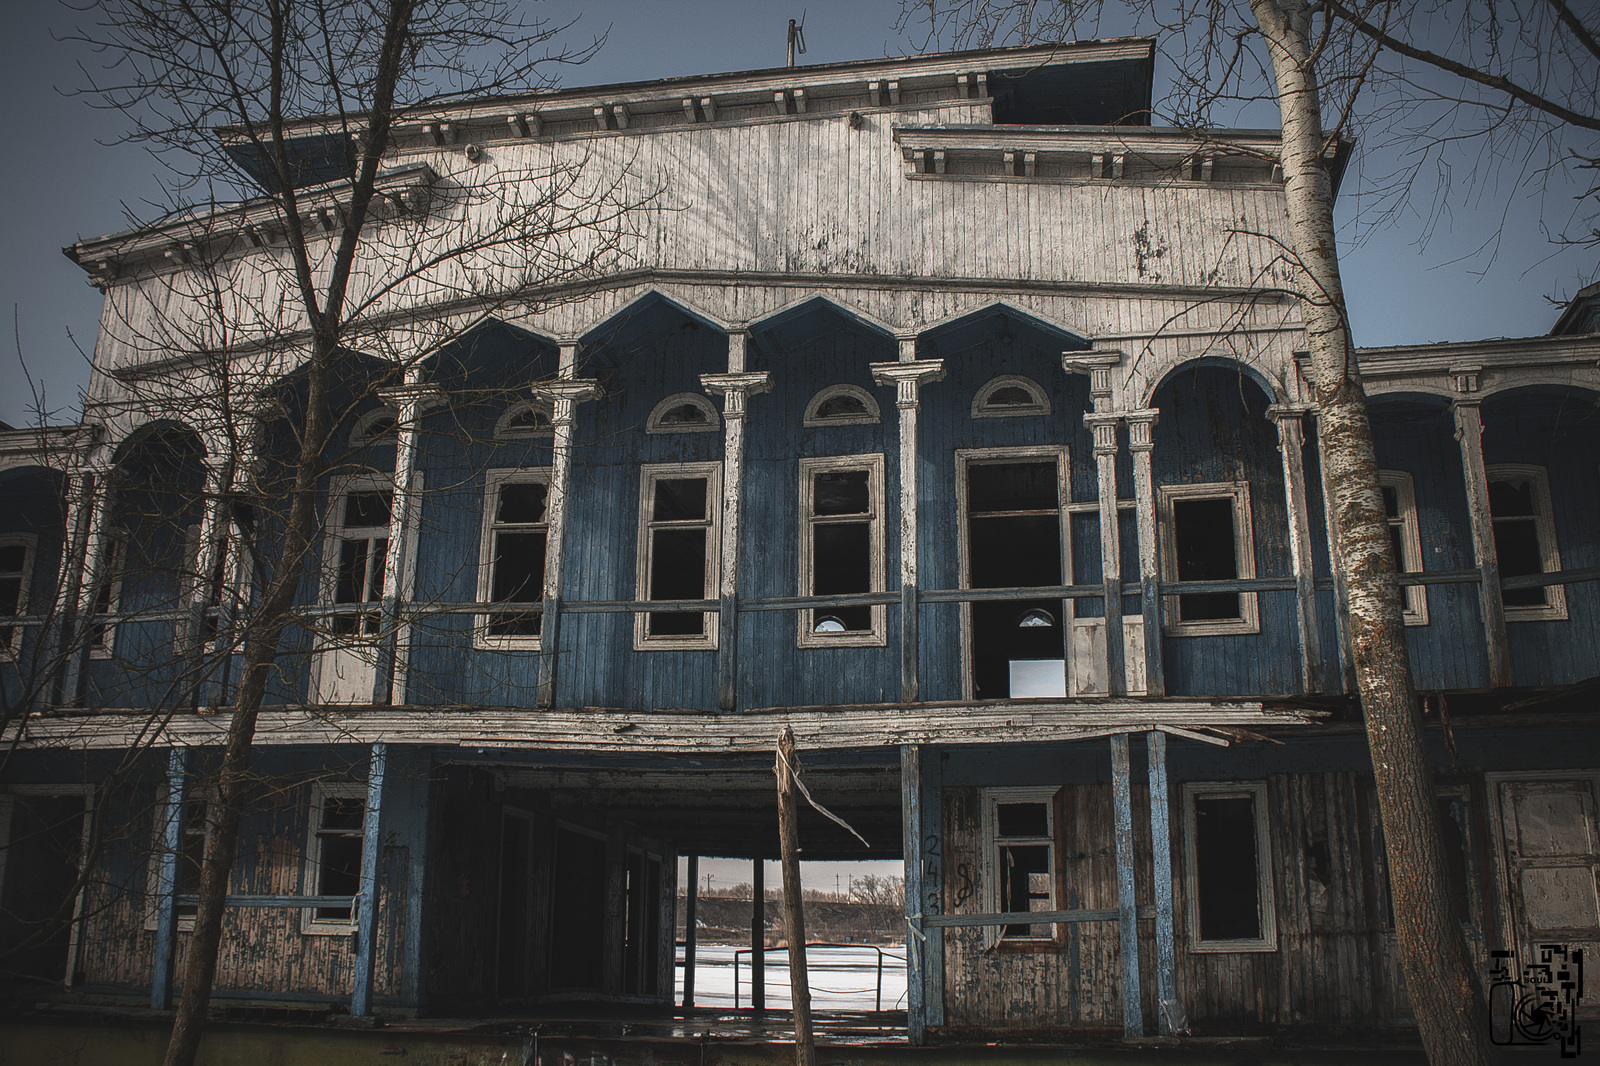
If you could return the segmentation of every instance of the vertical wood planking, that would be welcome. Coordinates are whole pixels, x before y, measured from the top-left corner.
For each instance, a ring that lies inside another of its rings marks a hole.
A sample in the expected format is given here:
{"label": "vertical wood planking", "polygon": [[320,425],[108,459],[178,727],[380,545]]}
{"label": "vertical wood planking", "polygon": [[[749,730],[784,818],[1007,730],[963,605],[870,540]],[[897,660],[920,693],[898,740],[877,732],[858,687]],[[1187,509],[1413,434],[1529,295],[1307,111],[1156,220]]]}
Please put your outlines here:
{"label": "vertical wood planking", "polygon": [[364,810],[359,892],[356,902],[356,935],[352,1001],[351,1012],[354,1017],[371,1016],[375,965],[378,896],[378,868],[381,849],[382,810],[387,753],[387,744],[379,740],[370,747],[366,803]]}
{"label": "vertical wood planking", "polygon": [[1123,1030],[1127,1038],[1143,1035],[1142,1001],[1140,979],[1133,823],[1128,734],[1114,734],[1110,740],[1112,759],[1120,945]]}

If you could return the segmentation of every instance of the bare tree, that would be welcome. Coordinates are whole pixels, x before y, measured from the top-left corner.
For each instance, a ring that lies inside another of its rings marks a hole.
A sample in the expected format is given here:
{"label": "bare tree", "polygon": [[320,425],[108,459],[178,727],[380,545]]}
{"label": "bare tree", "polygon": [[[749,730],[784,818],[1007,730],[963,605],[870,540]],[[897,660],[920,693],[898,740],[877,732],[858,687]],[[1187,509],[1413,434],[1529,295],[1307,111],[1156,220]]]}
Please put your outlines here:
{"label": "bare tree", "polygon": [[[1162,33],[1174,61],[1174,84],[1157,112],[1175,124],[1206,130],[1253,102],[1276,101],[1282,118],[1281,160],[1289,225],[1282,256],[1293,269],[1310,347],[1307,377],[1315,398],[1320,449],[1348,606],[1349,635],[1384,827],[1402,965],[1426,1052],[1434,1063],[1494,1062],[1487,1011],[1447,895],[1432,779],[1405,639],[1400,595],[1377,477],[1372,435],[1339,272],[1332,181],[1324,160],[1335,141],[1359,131],[1399,149],[1397,166],[1370,183],[1374,217],[1386,222],[1407,208],[1430,164],[1437,169],[1428,228],[1439,218],[1451,185],[1448,161],[1467,143],[1487,164],[1470,180],[1492,182],[1498,165],[1521,166],[1514,184],[1544,184],[1556,170],[1593,171],[1600,156],[1593,137],[1600,128],[1600,51],[1594,32],[1561,0],[1525,0],[1511,3],[1403,5],[1382,0],[1344,4],[1336,0],[1181,0],[1111,4],[1108,13]],[[1064,0],[1043,4],[1013,0],[906,0],[901,25],[921,22],[931,39],[973,44],[1058,40],[1099,30],[1109,8],[1102,0]],[[1566,227],[1566,241],[1595,242],[1596,186],[1590,178]],[[1541,147],[1545,158],[1523,165]]]}
{"label": "bare tree", "polygon": [[[547,152],[540,166],[503,165],[468,146],[444,175],[421,163],[393,165],[392,149],[448,100],[543,88],[542,63],[583,60],[592,50],[548,50],[560,28],[523,21],[505,0],[112,0],[93,9],[95,23],[68,36],[98,52],[99,64],[86,72],[92,98],[127,115],[133,137],[166,164],[174,210],[111,241],[104,260],[83,263],[106,293],[107,309],[90,403],[92,414],[111,421],[168,417],[199,428],[209,473],[195,495],[203,521],[179,622],[189,666],[152,723],[190,707],[220,661],[241,657],[224,750],[215,776],[194,927],[167,1064],[193,1063],[208,1008],[258,712],[289,635],[303,628],[329,636],[328,621],[295,610],[302,581],[318,555],[319,491],[330,473],[329,444],[353,408],[381,385],[421,386],[423,357],[493,310],[612,268],[626,252],[631,212],[648,204],[653,191],[615,165],[597,182],[583,159]],[[245,593],[224,606],[217,576],[230,558],[248,570]],[[376,622],[380,648],[402,621],[388,608]],[[400,429],[414,429],[421,405],[400,405]],[[223,605],[233,616],[225,632],[208,619]],[[396,484],[395,508],[405,508],[410,486]],[[103,587],[109,574],[92,564],[90,581]]]}

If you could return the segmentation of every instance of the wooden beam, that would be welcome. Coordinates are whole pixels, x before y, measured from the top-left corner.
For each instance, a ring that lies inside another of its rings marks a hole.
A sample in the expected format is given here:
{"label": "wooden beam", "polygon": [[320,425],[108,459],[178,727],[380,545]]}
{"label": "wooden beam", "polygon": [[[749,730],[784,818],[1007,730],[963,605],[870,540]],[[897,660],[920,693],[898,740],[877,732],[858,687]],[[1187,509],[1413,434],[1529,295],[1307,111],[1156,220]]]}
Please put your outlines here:
{"label": "wooden beam", "polygon": [[1111,737],[1115,815],[1115,843],[1118,886],[1120,949],[1122,976],[1121,991],[1124,1037],[1138,1037],[1143,1035],[1142,999],[1140,981],[1139,952],[1128,734],[1116,734]]}
{"label": "wooden beam", "polygon": [[1488,662],[1490,687],[1504,687],[1512,684],[1513,676],[1506,631],[1505,614],[1489,500],[1489,487],[1481,446],[1482,424],[1478,397],[1457,399],[1453,407],[1463,467],[1469,519],[1475,560],[1481,576],[1479,594]]}
{"label": "wooden beam", "polygon": [[685,1011],[694,1009],[697,933],[699,855],[691,854],[686,857],[685,914],[685,951],[682,1006]]}
{"label": "wooden beam", "polygon": [[359,891],[355,904],[356,916],[355,954],[353,969],[352,1017],[371,1016],[376,962],[376,944],[378,893],[378,870],[381,848],[382,810],[388,745],[380,741],[373,744],[370,751],[366,804],[364,812]]}
{"label": "wooden beam", "polygon": [[167,804],[162,836],[162,850],[158,865],[155,939],[150,1004],[151,1010],[168,1011],[172,1007],[173,973],[177,926],[177,864],[182,850],[184,817],[186,748],[174,747],[169,752],[167,780]]}
{"label": "wooden beam", "polygon": [[1285,487],[1291,568],[1296,584],[1296,613],[1301,661],[1301,691],[1308,694],[1321,692],[1324,688],[1320,640],[1314,584],[1314,568],[1304,471],[1302,418],[1308,409],[1274,404],[1267,409],[1267,417],[1276,424]]}
{"label": "wooden beam", "polygon": [[811,1026],[810,993],[806,955],[806,936],[800,867],[796,778],[800,764],[793,733],[786,727],[780,735],[775,763],[784,913],[788,946],[793,1022],[795,1033],[794,1066],[816,1066],[816,1050]]}
{"label": "wooden beam", "polygon": [[906,919],[907,1009],[908,1040],[915,1047],[927,1042],[927,1022],[925,1004],[925,940],[922,904],[924,889],[922,878],[921,847],[923,836],[923,799],[921,749],[915,745],[905,745],[900,748],[901,762],[902,848],[904,877],[904,903]]}
{"label": "wooden beam", "polygon": [[752,881],[751,948],[752,1011],[759,1014],[765,1011],[765,969],[764,964],[765,942],[765,893],[763,860],[756,858],[753,862]]}
{"label": "wooden beam", "polygon": [[1173,884],[1171,854],[1169,790],[1166,764],[1167,736],[1159,730],[1147,735],[1147,750],[1155,909],[1155,931],[1158,1033],[1165,1036],[1185,1028],[1183,1007],[1177,1001]]}
{"label": "wooden beam", "polygon": [[925,1027],[932,1031],[944,1027],[944,977],[943,928],[929,923],[943,912],[943,869],[944,839],[942,813],[943,785],[943,754],[937,747],[925,746],[920,748],[922,801],[921,808],[921,839],[920,852],[922,889],[924,993],[923,998]]}

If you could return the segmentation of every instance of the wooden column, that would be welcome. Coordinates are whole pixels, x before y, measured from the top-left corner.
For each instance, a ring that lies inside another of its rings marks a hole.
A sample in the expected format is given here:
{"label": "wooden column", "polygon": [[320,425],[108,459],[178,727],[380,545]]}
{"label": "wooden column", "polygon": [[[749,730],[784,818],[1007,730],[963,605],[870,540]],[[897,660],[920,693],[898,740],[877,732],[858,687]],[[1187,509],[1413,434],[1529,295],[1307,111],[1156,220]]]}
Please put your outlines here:
{"label": "wooden column", "polygon": [[155,937],[150,1006],[152,1010],[170,1010],[172,1005],[174,960],[177,925],[176,901],[177,865],[182,851],[186,776],[186,749],[175,747],[169,750],[166,811],[162,835],[162,849],[158,863]]}
{"label": "wooden column", "polygon": [[918,579],[918,416],[922,384],[943,380],[943,360],[916,360],[915,355],[915,336],[901,336],[900,341],[900,361],[869,364],[874,378],[881,385],[894,385],[897,390],[897,418],[899,430],[900,591],[901,679],[901,702],[912,703],[920,700],[919,670]]}
{"label": "wooden column", "polygon": [[105,567],[111,514],[115,500],[115,470],[105,466],[96,478],[97,491],[94,496],[83,535],[82,576],[77,588],[77,599],[73,609],[74,630],[72,639],[68,644],[62,684],[61,703],[66,706],[77,706],[83,698],[83,675],[90,650],[88,637],[93,625],[92,615],[102,582],[109,577]]}
{"label": "wooden column", "polygon": [[1301,692],[1309,694],[1322,692],[1324,687],[1314,579],[1314,566],[1304,471],[1303,448],[1303,417],[1309,408],[1274,404],[1265,412],[1277,427],[1286,497],[1291,567],[1296,584],[1296,614],[1301,656]]}
{"label": "wooden column", "polygon": [[1113,734],[1110,739],[1112,757],[1120,945],[1122,976],[1122,1012],[1125,1038],[1143,1036],[1142,1001],[1140,975],[1129,754],[1128,734]]}
{"label": "wooden column", "polygon": [[924,1022],[927,1030],[942,1028],[944,1024],[944,982],[943,927],[929,926],[925,919],[943,913],[943,889],[942,752],[937,748],[925,746],[920,748],[921,800],[919,807],[921,830],[920,858],[921,912],[924,917],[922,949]]}
{"label": "wooden column", "polygon": [[751,967],[752,991],[751,996],[752,1010],[759,1014],[765,1010],[764,965],[765,933],[764,862],[758,858],[753,861],[752,892],[751,943],[752,950]]}
{"label": "wooden column", "polygon": [[816,1054],[811,1025],[809,982],[806,961],[806,938],[799,854],[797,780],[799,761],[792,730],[786,726],[780,735],[775,763],[785,924],[787,934],[793,1020],[795,1031],[795,1066],[816,1066]]}
{"label": "wooden column", "polygon": [[1102,568],[1103,599],[1105,614],[1105,641],[1104,664],[1107,696],[1116,697],[1126,694],[1125,655],[1120,561],[1120,526],[1116,470],[1118,414],[1091,414],[1084,417],[1085,425],[1093,431],[1098,480],[1098,511]]}
{"label": "wooden column", "polygon": [[730,368],[736,365],[742,369],[723,374],[703,374],[700,379],[704,389],[723,396],[724,442],[722,520],[720,538],[719,577],[718,664],[718,705],[720,710],[733,711],[736,705],[737,661],[737,594],[743,475],[744,430],[749,396],[770,391],[772,377],[768,372],[743,373],[743,352],[748,333],[743,331],[730,332]]}
{"label": "wooden column", "polygon": [[682,1006],[686,1011],[694,1009],[696,949],[697,943],[698,855],[687,855],[686,870],[687,881],[685,895],[685,953]]}
{"label": "wooden column", "polygon": [[1155,912],[1155,931],[1158,1033],[1168,1035],[1185,1027],[1185,1012],[1177,1000],[1172,857],[1171,853],[1169,792],[1166,765],[1167,735],[1156,729],[1146,734],[1152,844]]}
{"label": "wooden column", "polygon": [[[40,660],[53,676],[61,665],[57,658],[65,651],[69,656],[73,649],[75,610],[85,569],[85,545],[97,500],[105,490],[106,471],[86,464],[69,473],[64,499],[65,515],[63,546],[50,616],[43,636],[44,644]],[[58,700],[58,695],[47,688],[41,692],[41,699],[48,703]]]}
{"label": "wooden column", "polygon": [[925,1044],[927,1039],[927,1018],[925,994],[926,937],[922,907],[924,892],[921,857],[921,847],[924,833],[921,747],[903,744],[900,748],[901,764],[902,841],[904,875],[904,902],[906,918],[907,1000],[908,1040],[913,1046]]}
{"label": "wooden column", "polygon": [[[1479,396],[1457,398],[1453,408],[1462,461],[1475,562],[1480,573],[1479,594],[1489,668],[1489,685],[1495,688],[1509,686],[1513,679],[1506,630],[1506,622],[1489,501],[1489,487],[1481,446],[1482,427]],[[1476,377],[1474,373],[1471,378],[1471,391],[1476,391]],[[1459,380],[1468,375],[1457,375]]]}
{"label": "wooden column", "polygon": [[1330,567],[1334,583],[1336,640],[1340,667],[1341,691],[1352,694],[1358,691],[1348,625],[1348,600],[1343,569],[1338,554],[1337,516],[1328,476],[1327,465],[1319,451],[1319,467],[1327,541],[1330,555]]}
{"label": "wooden column", "polygon": [[445,401],[444,392],[415,380],[417,371],[408,371],[406,384],[377,390],[378,397],[396,410],[396,450],[388,540],[384,562],[381,615],[374,678],[373,704],[386,705],[393,703],[397,687],[400,691],[400,703],[405,701],[403,685],[397,685],[402,627],[399,616],[403,602],[409,594],[416,530],[421,514],[420,475],[416,469],[417,444],[420,418],[426,410]]}
{"label": "wooden column", "polygon": [[1140,576],[1139,580],[1145,656],[1146,696],[1154,697],[1164,696],[1163,635],[1159,589],[1160,563],[1156,501],[1152,464],[1153,440],[1152,430],[1159,417],[1157,408],[1125,412],[1133,461]]}
{"label": "wooden column", "polygon": [[359,892],[355,902],[356,918],[355,951],[351,1015],[357,1017],[371,1016],[376,962],[376,945],[379,861],[381,854],[382,811],[387,754],[387,743],[380,741],[371,746],[369,758],[368,788],[364,813]]}
{"label": "wooden column", "polygon": [[546,508],[547,529],[545,571],[540,631],[540,668],[536,699],[540,708],[554,707],[555,697],[567,510],[571,481],[571,458],[577,404],[604,396],[603,390],[594,380],[576,378],[577,341],[563,341],[560,345],[559,380],[532,390],[535,397],[551,405],[553,430],[552,465]]}

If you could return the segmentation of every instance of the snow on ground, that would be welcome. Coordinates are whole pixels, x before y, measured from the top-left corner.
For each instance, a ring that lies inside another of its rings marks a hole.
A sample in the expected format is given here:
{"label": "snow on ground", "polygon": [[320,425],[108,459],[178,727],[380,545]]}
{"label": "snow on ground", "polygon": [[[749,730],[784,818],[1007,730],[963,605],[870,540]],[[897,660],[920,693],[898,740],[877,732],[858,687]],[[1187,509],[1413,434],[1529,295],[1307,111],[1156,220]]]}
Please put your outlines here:
{"label": "snow on ground", "polygon": [[[814,1010],[870,1011],[876,1009],[905,1009],[906,984],[904,946],[849,945],[807,948],[807,968]],[[749,947],[701,944],[697,946],[695,998],[696,1007],[720,1008],[749,1007],[751,1000],[751,956]],[[787,948],[766,951],[764,988],[767,1008],[788,1009],[792,1006]],[[677,960],[677,999],[682,1002],[684,949],[679,946]],[[880,949],[882,954],[881,1002],[878,995]],[[735,967],[737,953],[737,1003],[735,995]]]}

